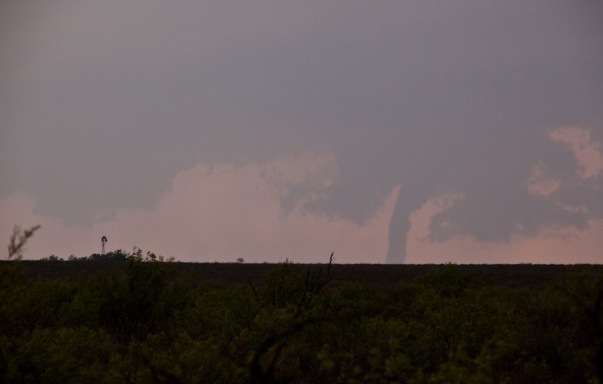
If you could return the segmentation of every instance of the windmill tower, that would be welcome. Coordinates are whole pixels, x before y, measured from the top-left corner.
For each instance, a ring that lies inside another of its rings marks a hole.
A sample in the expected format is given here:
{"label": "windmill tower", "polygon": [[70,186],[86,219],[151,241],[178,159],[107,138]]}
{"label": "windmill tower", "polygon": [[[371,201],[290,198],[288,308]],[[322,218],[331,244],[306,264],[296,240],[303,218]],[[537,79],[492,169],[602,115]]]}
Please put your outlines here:
{"label": "windmill tower", "polygon": [[105,253],[105,245],[107,242],[108,241],[106,236],[102,236],[101,240],[102,246],[102,250],[101,255],[104,255]]}

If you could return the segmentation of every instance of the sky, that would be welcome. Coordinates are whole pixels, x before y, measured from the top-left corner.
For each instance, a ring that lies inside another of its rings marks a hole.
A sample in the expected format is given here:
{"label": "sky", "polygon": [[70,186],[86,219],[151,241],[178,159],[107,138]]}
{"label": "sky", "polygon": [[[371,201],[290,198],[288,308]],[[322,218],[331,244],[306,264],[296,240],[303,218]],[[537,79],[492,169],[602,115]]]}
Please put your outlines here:
{"label": "sky", "polygon": [[327,262],[332,251],[338,263],[601,263],[603,259],[603,2],[595,0],[558,0],[342,1],[174,1],[147,0],[88,2],[69,0],[5,0],[0,7],[0,235],[7,245],[14,226],[42,225],[28,244],[24,258],[83,256],[101,252],[101,236],[108,237],[106,251],[139,248],[183,261],[264,262]]}

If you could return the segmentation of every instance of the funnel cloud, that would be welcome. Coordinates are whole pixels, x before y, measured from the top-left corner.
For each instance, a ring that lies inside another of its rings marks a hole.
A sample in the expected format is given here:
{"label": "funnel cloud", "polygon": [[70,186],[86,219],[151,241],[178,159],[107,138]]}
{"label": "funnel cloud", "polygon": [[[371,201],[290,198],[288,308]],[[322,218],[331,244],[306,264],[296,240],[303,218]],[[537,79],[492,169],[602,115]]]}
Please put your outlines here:
{"label": "funnel cloud", "polygon": [[[399,188],[388,228],[388,251],[379,257],[389,263],[405,263],[412,215],[432,199],[453,196],[445,207],[430,218],[427,242],[440,243],[464,237],[481,243],[504,244],[520,238],[534,237],[553,227],[584,231],[603,219],[603,3],[588,0],[569,3],[541,1],[362,2],[358,1],[304,2],[198,2],[166,3],[161,1],[84,3],[75,1],[25,2],[10,0],[0,7],[0,120],[3,128],[0,134],[0,199],[23,192],[35,199],[35,214],[55,218],[69,228],[92,228],[104,220],[118,220],[123,210],[153,210],[169,193],[176,176],[201,165],[210,169],[265,164],[289,157],[320,153],[330,160],[298,180],[277,179],[263,171],[256,174],[280,184],[280,215],[312,215],[333,221],[344,220],[360,228],[382,213],[383,202]],[[226,198],[232,193],[225,191],[215,199]]]}

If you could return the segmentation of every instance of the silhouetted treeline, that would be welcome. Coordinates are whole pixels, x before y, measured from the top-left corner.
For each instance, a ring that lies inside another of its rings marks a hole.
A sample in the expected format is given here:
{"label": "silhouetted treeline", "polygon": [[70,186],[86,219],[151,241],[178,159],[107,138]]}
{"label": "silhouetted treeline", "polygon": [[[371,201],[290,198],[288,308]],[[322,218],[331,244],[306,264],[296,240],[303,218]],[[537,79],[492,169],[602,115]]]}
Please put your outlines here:
{"label": "silhouetted treeline", "polygon": [[[594,272],[603,272],[603,265],[511,264],[457,265],[460,270],[497,285],[514,286],[527,286],[550,283],[569,273],[590,268]],[[22,260],[27,277],[60,278],[68,278],[78,276],[95,276],[122,266],[128,255],[125,251],[117,250],[103,255],[97,254],[77,258],[73,256],[59,263],[51,263],[47,261],[62,261],[52,257],[40,260]],[[259,280],[275,267],[275,263],[259,263],[175,262],[176,276],[186,275],[199,284],[210,282],[221,285],[241,284],[250,279]],[[334,284],[353,281],[367,283],[386,288],[400,281],[410,282],[417,277],[440,268],[442,265],[430,264],[421,265],[361,264],[339,264],[333,280]],[[322,264],[303,264],[304,267],[312,270],[321,268]]]}
{"label": "silhouetted treeline", "polygon": [[43,261],[95,261],[99,262],[106,261],[112,261],[125,262],[129,254],[121,250],[114,250],[116,251],[111,251],[104,254],[98,254],[96,253],[89,256],[77,257],[74,255],[69,256],[66,260],[60,257],[53,255],[44,258],[40,260]]}

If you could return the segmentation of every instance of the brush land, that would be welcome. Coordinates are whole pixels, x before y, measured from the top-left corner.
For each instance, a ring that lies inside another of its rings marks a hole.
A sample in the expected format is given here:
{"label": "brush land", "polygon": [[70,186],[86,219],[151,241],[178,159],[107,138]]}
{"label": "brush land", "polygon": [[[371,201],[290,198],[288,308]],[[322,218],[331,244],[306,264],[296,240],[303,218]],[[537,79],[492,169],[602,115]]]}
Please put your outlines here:
{"label": "brush land", "polygon": [[[455,265],[459,270],[472,275],[476,278],[485,280],[493,284],[507,286],[530,286],[555,282],[568,273],[586,270],[603,271],[603,265],[515,264],[475,264],[473,265]],[[336,264],[334,276],[331,281],[332,284],[347,282],[361,282],[381,287],[392,286],[399,282],[409,282],[418,277],[432,271],[441,269],[443,265],[431,264],[416,265],[360,264]],[[266,263],[207,263],[173,262],[175,271],[180,276],[190,276],[196,284],[213,283],[220,285],[229,285],[261,280],[278,264]],[[29,278],[70,278],[87,276],[92,277],[123,268],[126,260],[115,260],[99,258],[95,259],[79,259],[70,261],[36,260],[26,260],[22,261],[26,274]],[[324,268],[325,264],[298,264],[302,267],[313,271]]]}
{"label": "brush land", "polygon": [[7,261],[0,263],[0,374],[2,382],[123,383],[553,383],[600,382],[603,375],[603,265],[369,265],[307,264],[183,263],[163,260],[151,253],[133,253],[69,260]]}

